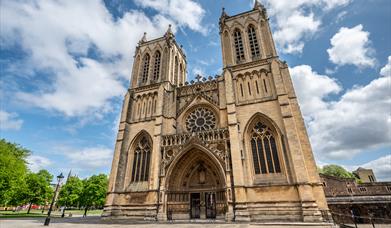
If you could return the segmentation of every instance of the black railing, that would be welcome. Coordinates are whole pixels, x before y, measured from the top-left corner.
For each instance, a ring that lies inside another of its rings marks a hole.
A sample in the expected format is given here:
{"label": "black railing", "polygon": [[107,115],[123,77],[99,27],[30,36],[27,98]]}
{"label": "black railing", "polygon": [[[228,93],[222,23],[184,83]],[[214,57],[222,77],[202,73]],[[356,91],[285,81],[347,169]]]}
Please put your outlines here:
{"label": "black railing", "polygon": [[353,213],[349,215],[345,214],[335,213],[331,212],[332,217],[335,223],[342,227],[356,228],[363,227],[370,227],[372,226],[373,228],[380,227],[384,227],[384,224],[391,224],[391,219],[386,218],[382,218],[371,216],[362,216],[354,215]]}

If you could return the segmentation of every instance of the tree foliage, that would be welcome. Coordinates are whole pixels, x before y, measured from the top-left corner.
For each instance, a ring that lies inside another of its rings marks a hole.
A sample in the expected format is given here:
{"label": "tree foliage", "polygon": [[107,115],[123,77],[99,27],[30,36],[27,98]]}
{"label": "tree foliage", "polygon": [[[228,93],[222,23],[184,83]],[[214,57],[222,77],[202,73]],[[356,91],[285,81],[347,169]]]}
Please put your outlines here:
{"label": "tree foliage", "polygon": [[351,173],[345,169],[341,166],[333,164],[329,164],[331,165],[326,165],[321,168],[319,172],[326,175],[343,178],[355,178],[354,174]]}
{"label": "tree foliage", "polygon": [[98,174],[100,175],[94,175],[87,179],[83,180],[83,185],[84,185],[82,194],[81,195],[80,201],[85,208],[85,216],[88,209],[93,206],[96,208],[100,208],[104,206],[106,194],[108,183],[107,175],[103,174]]}
{"label": "tree foliage", "polygon": [[79,207],[80,205],[80,197],[83,191],[83,184],[82,180],[75,176],[71,176],[67,181],[61,188],[59,195],[58,203],[60,206],[75,207]]}
{"label": "tree foliage", "polygon": [[2,138],[0,141],[0,204],[5,205],[13,203],[17,203],[17,199],[20,199],[20,193],[21,187],[25,186],[25,179],[28,171],[26,158],[32,153],[30,151],[16,144],[8,142]]}

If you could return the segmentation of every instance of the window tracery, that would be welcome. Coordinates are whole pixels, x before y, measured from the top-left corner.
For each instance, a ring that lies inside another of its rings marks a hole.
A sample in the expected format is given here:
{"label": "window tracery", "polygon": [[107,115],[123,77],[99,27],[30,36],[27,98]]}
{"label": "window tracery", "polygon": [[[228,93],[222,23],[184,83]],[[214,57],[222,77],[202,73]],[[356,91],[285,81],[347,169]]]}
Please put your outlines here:
{"label": "window tracery", "polygon": [[206,108],[202,107],[196,109],[187,116],[186,121],[186,129],[191,132],[204,131],[213,130],[216,126],[216,117],[214,113],[210,110]]}
{"label": "window tracery", "polygon": [[255,174],[281,173],[281,170],[276,141],[271,129],[267,126],[261,122],[257,122],[251,132],[251,147],[254,166]]}
{"label": "window tracery", "polygon": [[160,68],[161,56],[160,52],[158,51],[156,51],[155,55],[154,59],[155,57],[154,67],[153,76],[153,80],[156,81],[159,79]]}
{"label": "window tracery", "polygon": [[244,53],[244,49],[243,44],[242,37],[241,33],[239,29],[236,29],[234,32],[234,43],[236,54],[236,58],[237,62],[243,61],[245,58]]}
{"label": "window tracery", "polygon": [[248,37],[250,45],[250,47],[252,58],[255,58],[260,57],[260,53],[258,41],[256,35],[255,29],[253,25],[249,25],[248,28]]}
{"label": "window tracery", "polygon": [[147,82],[148,78],[149,66],[150,58],[149,54],[146,54],[143,59],[143,68],[141,78],[141,83],[144,84]]}
{"label": "window tracery", "polygon": [[131,182],[134,182],[147,181],[149,177],[149,166],[150,160],[151,146],[149,140],[145,137],[147,136],[143,136],[139,141],[134,151],[133,163],[132,172]]}

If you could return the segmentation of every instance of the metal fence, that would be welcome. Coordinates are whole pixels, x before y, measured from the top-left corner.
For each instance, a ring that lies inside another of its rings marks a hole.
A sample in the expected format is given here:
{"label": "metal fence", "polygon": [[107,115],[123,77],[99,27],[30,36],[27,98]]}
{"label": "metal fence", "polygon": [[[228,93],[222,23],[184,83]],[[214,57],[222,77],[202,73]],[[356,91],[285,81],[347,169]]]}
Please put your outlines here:
{"label": "metal fence", "polygon": [[340,227],[357,228],[362,228],[366,227],[371,228],[376,228],[391,227],[391,219],[381,218],[376,217],[372,216],[359,216],[355,215],[352,213],[349,215],[331,212],[332,217],[335,223],[339,225]]}

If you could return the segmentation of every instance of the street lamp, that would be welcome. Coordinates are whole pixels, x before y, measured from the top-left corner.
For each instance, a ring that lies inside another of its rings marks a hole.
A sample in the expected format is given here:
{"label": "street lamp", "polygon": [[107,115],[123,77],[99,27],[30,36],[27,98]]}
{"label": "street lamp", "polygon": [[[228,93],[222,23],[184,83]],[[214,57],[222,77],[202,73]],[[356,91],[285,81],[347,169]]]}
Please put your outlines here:
{"label": "street lamp", "polygon": [[44,223],[45,226],[48,226],[50,222],[50,217],[52,209],[57,193],[59,186],[61,182],[64,177],[62,173],[59,173],[61,174],[57,176],[58,183],[57,183],[54,193],[51,204],[50,205],[47,216]]}

